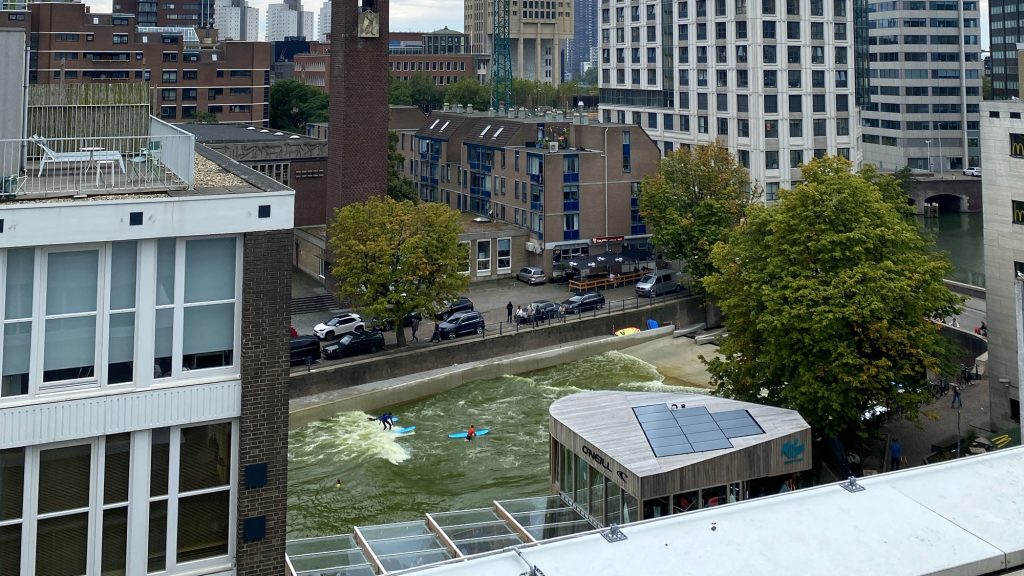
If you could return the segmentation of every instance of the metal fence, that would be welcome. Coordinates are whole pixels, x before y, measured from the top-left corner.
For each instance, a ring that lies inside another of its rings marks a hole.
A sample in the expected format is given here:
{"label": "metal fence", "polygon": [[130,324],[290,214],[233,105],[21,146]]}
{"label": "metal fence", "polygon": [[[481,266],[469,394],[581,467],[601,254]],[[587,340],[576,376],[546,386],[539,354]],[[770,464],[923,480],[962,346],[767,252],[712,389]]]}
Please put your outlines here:
{"label": "metal fence", "polygon": [[62,138],[48,138],[37,135],[26,139],[0,140],[0,194],[9,199],[11,195],[32,194],[58,195],[70,193],[79,194],[98,194],[116,191],[181,188],[191,187],[194,182],[194,136],[174,129],[177,133],[156,133],[150,136],[126,136]]}

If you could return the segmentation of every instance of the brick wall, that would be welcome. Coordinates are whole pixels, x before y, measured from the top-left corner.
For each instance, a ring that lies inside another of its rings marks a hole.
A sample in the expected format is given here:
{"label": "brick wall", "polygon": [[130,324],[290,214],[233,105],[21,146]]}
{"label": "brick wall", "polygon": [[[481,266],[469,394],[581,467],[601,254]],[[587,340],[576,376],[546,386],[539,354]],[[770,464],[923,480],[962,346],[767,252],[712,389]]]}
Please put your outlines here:
{"label": "brick wall", "polygon": [[[242,396],[241,400],[238,517],[237,572],[239,576],[279,576],[285,573],[284,566],[287,502],[288,335],[291,282],[292,236],[289,230],[245,234],[243,259],[242,362]],[[246,488],[246,466],[261,463],[267,464],[266,485],[256,488]],[[244,526],[246,519],[265,517],[266,534],[261,540],[246,542]]]}

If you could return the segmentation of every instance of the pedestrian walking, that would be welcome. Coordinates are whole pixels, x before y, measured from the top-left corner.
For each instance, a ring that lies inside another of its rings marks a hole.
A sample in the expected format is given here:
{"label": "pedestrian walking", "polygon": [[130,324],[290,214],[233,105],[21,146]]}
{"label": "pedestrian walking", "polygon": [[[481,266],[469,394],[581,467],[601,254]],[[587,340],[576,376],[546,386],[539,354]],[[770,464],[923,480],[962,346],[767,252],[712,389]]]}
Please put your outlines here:
{"label": "pedestrian walking", "polygon": [[891,470],[899,470],[902,459],[902,446],[896,437],[892,437],[890,444],[890,448]]}
{"label": "pedestrian walking", "polygon": [[961,389],[959,383],[952,383],[953,396],[951,406],[951,408],[962,408],[963,404],[961,394]]}
{"label": "pedestrian walking", "polygon": [[413,316],[411,324],[411,331],[412,341],[418,341],[417,335],[417,331],[419,327],[420,323],[420,318]]}
{"label": "pedestrian walking", "polygon": [[513,321],[513,315],[514,307],[511,301],[509,301],[506,307],[507,313],[507,322],[511,324]]}
{"label": "pedestrian walking", "polygon": [[438,324],[436,321],[434,324],[434,328],[432,336],[430,340],[430,342],[440,342],[440,336]]}

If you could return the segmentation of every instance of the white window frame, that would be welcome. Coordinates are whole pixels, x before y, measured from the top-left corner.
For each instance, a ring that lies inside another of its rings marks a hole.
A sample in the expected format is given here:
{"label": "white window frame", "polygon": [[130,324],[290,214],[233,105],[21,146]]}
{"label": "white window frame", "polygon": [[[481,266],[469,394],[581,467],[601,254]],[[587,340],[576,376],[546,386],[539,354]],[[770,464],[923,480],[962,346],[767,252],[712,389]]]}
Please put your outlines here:
{"label": "white window frame", "polygon": [[[129,481],[126,574],[141,573],[134,569],[141,566],[144,574],[148,561],[148,545],[137,546],[139,534],[142,542],[148,542],[150,503],[167,500],[166,555],[165,570],[153,573],[165,575],[207,573],[230,569],[236,556],[239,443],[240,426],[237,419],[223,419],[185,424],[170,428],[167,495],[150,496],[151,471],[151,429],[132,432]],[[104,487],[106,436],[24,447],[24,476],[22,517],[18,520],[0,521],[0,526],[22,525],[21,554],[21,574],[34,574],[38,520],[88,512],[88,543],[87,574],[101,574],[103,510],[124,507],[124,503],[104,504]],[[226,555],[181,563],[177,561],[178,501],[183,498],[217,492],[229,492],[228,517],[228,549]],[[89,507],[43,514],[38,514],[40,453],[46,450],[63,448],[78,445],[90,445]],[[180,470],[180,447],[181,429],[211,425],[231,423],[229,478],[227,485],[178,493]]]}
{"label": "white window frame", "polygon": [[[512,268],[511,245],[511,237],[499,237],[497,240],[497,249],[496,253],[497,259],[497,274],[510,273]],[[507,246],[507,255],[502,257],[502,245],[504,242]]]}
{"label": "white window frame", "polygon": [[[474,256],[476,263],[476,276],[490,276],[492,268],[491,259],[492,261],[491,239],[480,239],[476,241],[476,251]],[[487,251],[486,258],[481,258],[481,248],[486,246]],[[483,267],[485,263],[487,267]]]}

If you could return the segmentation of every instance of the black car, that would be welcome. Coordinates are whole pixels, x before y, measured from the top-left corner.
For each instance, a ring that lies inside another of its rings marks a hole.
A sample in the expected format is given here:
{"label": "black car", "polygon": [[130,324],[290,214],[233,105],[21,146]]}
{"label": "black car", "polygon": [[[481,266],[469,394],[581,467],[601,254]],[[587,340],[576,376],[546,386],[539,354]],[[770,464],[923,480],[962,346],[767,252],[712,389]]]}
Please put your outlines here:
{"label": "black car", "polygon": [[[394,319],[389,317],[375,317],[370,320],[369,325],[371,329],[385,331],[394,331]],[[403,327],[411,327],[414,319],[422,320],[422,315],[418,312],[412,312],[403,316]]]}
{"label": "black car", "polygon": [[570,314],[581,313],[586,311],[600,309],[605,305],[605,299],[603,295],[598,293],[585,293],[585,294],[573,296],[562,302],[562,314]]}
{"label": "black car", "polygon": [[532,310],[532,314],[528,313],[524,316],[517,318],[519,324],[528,323],[540,322],[560,317],[561,313],[558,304],[545,300],[539,300],[533,302],[527,306],[526,310]]}
{"label": "black car", "polygon": [[383,333],[379,331],[371,330],[356,332],[347,334],[337,341],[324,347],[323,354],[327,359],[337,359],[365,353],[373,353],[384,348],[385,344]]}
{"label": "black car", "polygon": [[479,312],[471,311],[465,311],[453,314],[446,320],[437,325],[439,337],[443,339],[453,339],[459,336],[470,334],[483,334],[485,327],[484,319]]}
{"label": "black car", "polygon": [[295,366],[310,363],[314,363],[321,359],[321,351],[319,339],[315,336],[298,336],[290,338],[290,365]]}
{"label": "black car", "polygon": [[466,311],[474,311],[474,304],[470,299],[464,296],[460,296],[454,301],[447,303],[447,307],[436,315],[436,319],[441,320],[447,319],[456,313]]}

